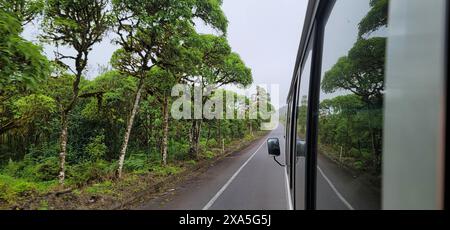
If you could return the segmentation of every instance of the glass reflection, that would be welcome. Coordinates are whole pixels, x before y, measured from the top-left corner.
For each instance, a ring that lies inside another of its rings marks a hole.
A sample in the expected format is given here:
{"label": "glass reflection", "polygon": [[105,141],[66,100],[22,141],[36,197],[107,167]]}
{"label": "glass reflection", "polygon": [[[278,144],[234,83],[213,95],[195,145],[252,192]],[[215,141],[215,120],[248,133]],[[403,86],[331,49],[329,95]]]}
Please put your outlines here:
{"label": "glass reflection", "polygon": [[381,170],[384,78],[388,0],[338,0],[333,8],[325,28],[324,45],[321,85],[318,145],[317,209],[380,209],[380,198]]}
{"label": "glass reflection", "polygon": [[300,83],[298,91],[298,98],[296,127],[296,131],[295,154],[294,153],[295,163],[294,167],[295,169],[295,205],[296,209],[304,209],[305,207],[304,200],[305,202],[305,164],[306,142],[307,121],[308,101],[311,72],[311,66],[312,56],[311,51],[309,51],[302,71],[300,79]]}

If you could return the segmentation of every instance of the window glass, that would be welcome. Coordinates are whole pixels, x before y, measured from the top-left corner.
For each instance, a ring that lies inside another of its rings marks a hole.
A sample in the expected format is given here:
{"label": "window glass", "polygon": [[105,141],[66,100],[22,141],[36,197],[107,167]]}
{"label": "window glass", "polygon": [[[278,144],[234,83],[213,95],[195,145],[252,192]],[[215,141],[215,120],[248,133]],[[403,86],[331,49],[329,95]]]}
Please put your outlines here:
{"label": "window glass", "polygon": [[317,209],[380,209],[381,172],[384,82],[388,0],[337,0],[325,25],[323,50],[319,115],[317,186]]}
{"label": "window glass", "polygon": [[296,136],[296,145],[294,155],[294,165],[293,167],[295,171],[295,209],[305,209],[305,202],[305,164],[306,146],[307,116],[309,96],[309,91],[311,68],[311,51],[309,51],[307,55],[307,59],[304,65],[300,79],[300,83],[297,96],[297,99]]}

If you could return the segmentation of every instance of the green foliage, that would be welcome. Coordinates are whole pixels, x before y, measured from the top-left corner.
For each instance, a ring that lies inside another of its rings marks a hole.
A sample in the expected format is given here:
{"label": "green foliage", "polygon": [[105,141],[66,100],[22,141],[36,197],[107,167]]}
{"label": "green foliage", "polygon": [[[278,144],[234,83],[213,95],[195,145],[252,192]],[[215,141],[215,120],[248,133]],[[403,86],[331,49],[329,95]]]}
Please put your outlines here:
{"label": "green foliage", "polygon": [[20,176],[20,172],[23,168],[24,166],[22,162],[14,162],[14,161],[10,159],[7,165],[3,167],[2,171],[2,175],[3,174],[13,177]]}
{"label": "green foliage", "polygon": [[94,184],[86,188],[85,190],[88,194],[97,195],[114,195],[115,193],[112,188],[113,186],[113,182],[111,181],[105,181],[103,182]]}
{"label": "green foliage", "polygon": [[190,160],[186,161],[186,164],[191,165],[196,165],[197,163],[197,161],[193,160]]}
{"label": "green foliage", "polygon": [[78,52],[88,50],[92,45],[102,40],[102,37],[109,28],[112,18],[106,10],[108,2],[105,0],[91,0],[87,1],[69,0],[47,0],[45,5],[44,14],[43,28],[46,33],[43,38],[50,42],[56,43],[60,43],[63,45],[71,45]]}
{"label": "green foliage", "polygon": [[331,70],[327,71],[322,82],[322,89],[327,93],[332,93],[342,89],[350,91],[356,95],[360,96],[367,103],[380,103],[384,86],[384,64],[385,56],[386,38],[371,38],[366,40],[362,39],[357,41],[346,57],[341,57]]}
{"label": "green foliage", "polygon": [[221,6],[223,2],[223,0],[196,0],[195,3],[196,5],[194,15],[195,15],[203,19],[206,23],[211,25],[221,31],[225,34],[227,31],[228,22],[226,17],[224,13],[221,9]]}
{"label": "green foliage", "polygon": [[48,201],[46,200],[42,200],[39,205],[38,210],[48,210],[49,208]]}
{"label": "green foliage", "polygon": [[28,150],[28,154],[26,155],[29,157],[24,159],[29,159],[29,158],[38,160],[43,159],[54,157],[56,157],[59,150],[59,145],[55,142],[44,142],[37,145],[31,145],[29,149]]}
{"label": "green foliage", "polygon": [[44,158],[36,159],[32,159],[30,155],[27,155],[23,161],[13,162],[15,161],[10,160],[7,165],[4,166],[1,172],[5,175],[18,178],[23,178],[29,181],[40,182],[47,181],[51,181],[55,179],[58,173],[58,159],[55,157]]}
{"label": "green foliage", "polygon": [[371,0],[370,3],[371,9],[369,12],[362,20],[359,24],[359,35],[360,37],[366,34],[370,34],[370,33],[375,31],[381,27],[386,26],[388,21],[389,1],[390,0]]}
{"label": "green foliage", "polygon": [[104,144],[105,136],[103,135],[99,135],[91,139],[91,141],[85,148],[86,153],[89,154],[91,160],[92,159],[93,161],[97,161],[101,159],[105,156],[107,150],[107,146]]}
{"label": "green foliage", "polygon": [[57,111],[56,104],[55,100],[50,97],[43,95],[39,95],[33,94],[28,96],[22,97],[16,100],[13,104],[16,119],[28,120],[28,122],[32,122],[34,118],[38,119],[42,119],[49,116]]}
{"label": "green foliage", "polygon": [[76,165],[72,165],[68,166],[67,172],[68,184],[73,184],[77,186],[82,186],[87,185],[91,183],[99,181],[103,181],[113,176],[114,170],[113,165],[106,161],[98,160],[100,161],[81,163]]}
{"label": "green foliage", "polygon": [[250,134],[246,134],[244,138],[245,141],[249,141],[253,140],[254,136],[253,136]]}
{"label": "green foliage", "polygon": [[9,176],[0,174],[0,200],[10,204],[13,204],[18,201],[16,200],[20,197],[34,193],[41,194],[45,193],[52,189],[57,184],[52,182],[48,183],[39,183],[29,182],[23,179],[19,179]]}
{"label": "green foliage", "polygon": [[15,16],[16,19],[23,25],[27,24],[32,21],[40,14],[41,14],[44,7],[44,0],[0,0],[0,8]]}
{"label": "green foliage", "polygon": [[36,185],[33,183],[28,182],[22,179],[16,179],[12,177],[3,175],[0,174],[0,199],[9,203],[14,201],[17,196],[24,195],[25,192],[36,191],[37,189]]}
{"label": "green foliage", "polygon": [[214,159],[212,158],[216,157],[216,155],[213,151],[207,150],[201,153],[201,157],[205,158],[206,159]]}
{"label": "green foliage", "polygon": [[148,171],[149,167],[149,160],[147,155],[141,152],[142,153],[138,153],[130,154],[128,158],[125,160],[124,165],[124,169],[128,171]]}
{"label": "green foliage", "polygon": [[36,165],[35,172],[35,177],[37,180],[44,181],[51,181],[55,179],[58,174],[59,167],[58,166],[58,158],[56,157],[50,157],[52,158],[47,158],[40,163]]}
{"label": "green foliage", "polygon": [[38,82],[44,80],[48,75],[50,68],[48,60],[42,54],[42,48],[24,39],[20,36],[22,29],[20,22],[12,15],[6,12],[2,8],[0,11],[0,96],[7,92],[2,91],[6,88],[15,89],[20,89],[22,90],[36,87]]}
{"label": "green foliage", "polygon": [[219,146],[218,145],[218,141],[217,143],[216,139],[210,139],[209,141],[208,139],[207,147],[210,147],[208,148],[213,147]]}
{"label": "green foliage", "polygon": [[[107,0],[90,0],[86,1],[70,0],[0,0],[0,140],[0,199],[10,202],[22,196],[47,191],[57,184],[59,162],[62,116],[68,119],[68,136],[66,160],[66,186],[78,188],[75,194],[85,190],[81,187],[88,186],[87,193],[114,195],[110,179],[115,176],[118,165],[116,161],[138,89],[142,86],[142,96],[129,141],[129,154],[125,157],[124,170],[129,174],[124,179],[142,174],[161,176],[176,175],[184,170],[177,165],[194,165],[198,162],[189,158],[191,127],[192,121],[168,119],[169,133],[164,133],[165,118],[162,109],[166,98],[169,109],[173,100],[169,96],[173,85],[199,77],[204,86],[218,86],[228,84],[247,86],[252,83],[251,71],[237,53],[233,52],[225,36],[228,22],[221,8],[222,0],[151,0],[147,1],[113,0],[111,6]],[[262,120],[251,121],[247,120],[213,120],[203,121],[202,129],[198,131],[202,155],[197,160],[214,158],[224,139],[226,145],[239,138],[249,139],[249,124],[256,130]],[[102,40],[110,28],[112,23],[115,27],[115,31],[120,33],[113,42],[119,43],[120,47],[111,58],[113,70],[105,72],[93,79],[86,79],[83,74],[87,66],[88,55],[94,45]],[[42,54],[42,48],[22,38],[23,25],[35,19],[41,24],[42,32],[41,40],[59,47],[64,46],[72,50],[71,55],[58,53],[55,62],[49,62]],[[218,35],[199,34],[194,28],[198,19],[215,28]],[[163,137],[168,139],[168,166],[162,166]],[[230,107],[236,115],[240,109],[236,103]],[[49,209],[48,203],[42,202],[38,208]],[[234,95],[249,102],[249,97]],[[38,16],[43,13],[42,22]]]}
{"label": "green foliage", "polygon": [[150,168],[150,170],[154,175],[159,176],[165,176],[174,175],[178,174],[182,172],[182,170],[180,167],[176,166],[171,166],[169,165],[164,167],[164,166],[155,165]]}
{"label": "green foliage", "polygon": [[320,103],[319,137],[322,147],[327,147],[325,152],[329,155],[343,157],[353,159],[349,164],[355,169],[369,171],[379,175],[381,168],[382,138],[384,87],[386,44],[386,37],[369,37],[372,33],[387,25],[389,0],[370,0],[371,9],[359,24],[359,34],[356,42],[346,56],[341,57],[333,67],[326,72],[321,84],[324,93],[346,92],[346,96],[338,96],[332,99],[324,100]]}
{"label": "green foliage", "polygon": [[169,143],[168,148],[168,152],[171,158],[177,160],[183,160],[187,158],[187,154],[189,150],[189,144],[184,142],[174,141],[176,140],[170,140]]}

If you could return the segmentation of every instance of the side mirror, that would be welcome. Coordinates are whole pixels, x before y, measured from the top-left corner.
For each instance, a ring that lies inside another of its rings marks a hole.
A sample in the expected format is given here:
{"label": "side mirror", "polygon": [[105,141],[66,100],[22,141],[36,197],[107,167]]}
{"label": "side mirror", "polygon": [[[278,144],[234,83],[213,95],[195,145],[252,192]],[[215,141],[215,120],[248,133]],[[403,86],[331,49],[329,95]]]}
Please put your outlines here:
{"label": "side mirror", "polygon": [[270,138],[267,140],[268,150],[269,155],[275,156],[279,156],[281,155],[280,150],[280,146],[279,139],[277,138]]}
{"label": "side mirror", "polygon": [[301,140],[297,140],[296,147],[296,153],[297,157],[306,157],[306,142]]}

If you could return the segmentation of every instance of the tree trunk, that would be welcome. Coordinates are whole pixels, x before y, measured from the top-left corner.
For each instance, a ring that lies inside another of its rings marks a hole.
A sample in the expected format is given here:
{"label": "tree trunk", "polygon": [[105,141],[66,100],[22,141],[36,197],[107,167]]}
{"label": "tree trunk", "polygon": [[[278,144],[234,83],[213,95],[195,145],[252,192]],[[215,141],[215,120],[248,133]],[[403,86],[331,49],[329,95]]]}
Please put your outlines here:
{"label": "tree trunk", "polygon": [[65,176],[65,161],[67,149],[68,135],[68,115],[66,111],[63,111],[61,117],[61,126],[60,143],[59,164],[59,177],[58,175],[59,182],[62,186],[64,184]]}
{"label": "tree trunk", "polygon": [[211,126],[209,123],[208,128],[207,137],[206,142],[206,146],[208,146],[209,141],[211,137]]}
{"label": "tree trunk", "polygon": [[135,117],[137,113],[143,88],[143,84],[142,79],[139,84],[134,103],[132,111],[128,120],[127,125],[126,131],[124,137],[123,143],[121,148],[119,160],[119,167],[117,172],[118,174],[118,178],[122,178],[122,173],[124,161],[128,144],[132,129]]}
{"label": "tree trunk", "polygon": [[167,159],[168,145],[169,125],[169,111],[168,100],[167,96],[164,96],[163,107],[163,131],[162,150],[162,162],[165,167],[167,164]]}
{"label": "tree trunk", "polygon": [[[81,54],[78,54],[77,62],[76,67],[77,65],[77,73],[75,81],[74,80],[73,85],[72,94],[73,92],[72,98],[69,104],[66,108],[62,110],[61,125],[60,143],[59,164],[59,174],[58,176],[59,182],[62,186],[64,184],[65,176],[65,160],[67,151],[68,135],[68,121],[69,115],[71,111],[75,106],[78,101],[79,93],[79,85],[81,80],[82,72],[84,67],[80,66],[79,61]],[[60,107],[63,108],[63,106]]]}
{"label": "tree trunk", "polygon": [[192,119],[191,136],[191,141],[189,153],[190,158],[195,159],[198,157],[199,148],[200,132],[201,128],[202,120],[198,120],[194,119],[193,121]]}
{"label": "tree trunk", "polygon": [[147,131],[146,135],[147,143],[146,143],[150,154],[152,153],[152,149],[153,143],[152,144],[153,132],[153,123],[151,114],[147,114],[147,122],[149,122],[149,125],[148,123],[146,132]]}
{"label": "tree trunk", "polygon": [[372,126],[372,122],[371,115],[372,117],[371,111],[371,107],[369,103],[368,106],[368,122],[370,135],[371,141],[371,146],[373,154],[373,166],[375,171],[377,170],[378,166],[378,159],[377,161],[378,155],[376,148],[374,132],[374,128]]}
{"label": "tree trunk", "polygon": [[221,141],[222,139],[221,124],[221,119],[218,119],[218,128],[217,126],[218,132],[218,141]]}

